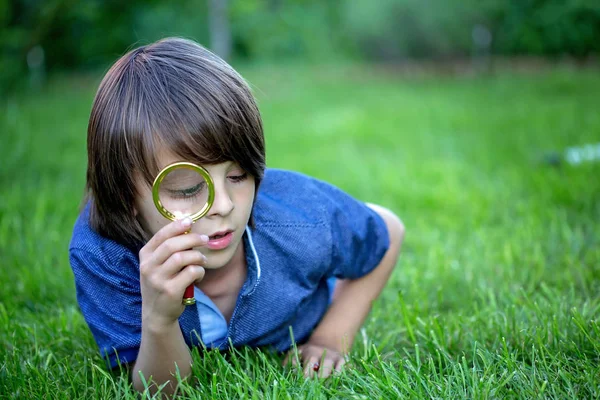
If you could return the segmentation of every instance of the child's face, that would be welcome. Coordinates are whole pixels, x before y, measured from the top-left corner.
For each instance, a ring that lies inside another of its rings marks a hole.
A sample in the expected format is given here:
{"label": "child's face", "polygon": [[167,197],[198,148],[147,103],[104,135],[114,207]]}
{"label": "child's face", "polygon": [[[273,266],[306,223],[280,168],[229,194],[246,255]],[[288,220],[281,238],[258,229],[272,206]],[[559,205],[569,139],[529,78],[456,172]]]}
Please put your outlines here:
{"label": "child's face", "polygon": [[[213,205],[206,215],[194,223],[191,230],[192,232],[209,236],[209,242],[207,246],[198,249],[207,257],[207,263],[204,267],[208,269],[215,269],[223,267],[231,260],[239,246],[251,213],[255,192],[255,185],[254,178],[248,174],[232,161],[214,165],[203,165],[213,178],[215,187],[215,197]],[[171,222],[161,215],[155,207],[152,196],[151,188],[146,185],[138,184],[138,191],[140,195],[136,200],[136,208],[137,216],[143,227],[153,235],[163,227]],[[179,160],[169,156],[159,157],[159,165],[161,169],[170,164]],[[218,232],[227,232],[226,237],[213,237]]]}

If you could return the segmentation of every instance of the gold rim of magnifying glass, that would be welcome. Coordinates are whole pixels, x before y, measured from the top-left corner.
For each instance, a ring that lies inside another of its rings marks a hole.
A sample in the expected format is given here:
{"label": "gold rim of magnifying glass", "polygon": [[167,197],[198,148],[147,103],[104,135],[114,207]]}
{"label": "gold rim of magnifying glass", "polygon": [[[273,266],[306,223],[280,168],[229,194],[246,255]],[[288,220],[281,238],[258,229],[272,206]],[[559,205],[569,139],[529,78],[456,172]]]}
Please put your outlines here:
{"label": "gold rim of magnifying glass", "polygon": [[179,218],[165,208],[160,200],[159,193],[160,185],[168,173],[175,169],[186,168],[194,171],[200,174],[206,181],[208,190],[208,200],[201,210],[189,216],[194,222],[203,217],[209,210],[212,206],[215,196],[214,183],[208,171],[202,167],[193,163],[187,162],[177,162],[169,165],[162,169],[153,182],[152,190],[153,200],[156,207],[161,214],[166,218],[173,221],[177,220]]}

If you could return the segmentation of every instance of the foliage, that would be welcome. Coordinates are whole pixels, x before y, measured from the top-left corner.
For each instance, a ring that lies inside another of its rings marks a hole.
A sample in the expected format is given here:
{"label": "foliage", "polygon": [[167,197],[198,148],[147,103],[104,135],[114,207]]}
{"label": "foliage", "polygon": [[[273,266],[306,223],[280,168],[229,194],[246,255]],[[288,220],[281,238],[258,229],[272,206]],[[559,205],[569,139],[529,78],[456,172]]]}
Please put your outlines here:
{"label": "foliage", "polygon": [[[600,53],[600,3],[595,0],[466,0],[459,2],[439,0],[295,0],[228,0],[235,57],[250,60],[348,58],[395,61],[407,58],[462,57],[476,53],[473,40],[474,29],[480,28],[492,35],[491,47],[484,51],[499,54],[571,55],[581,57]],[[92,0],[81,2],[73,0],[0,0],[0,88],[9,86],[28,74],[27,56],[33,48],[42,49],[45,56],[44,70],[103,67],[137,43],[146,43],[168,35],[183,35],[209,45],[207,0],[190,0],[171,2],[157,0],[145,1]]]}
{"label": "foliage", "polygon": [[313,60],[331,57],[336,54],[343,53],[348,47],[342,45],[343,32],[338,32],[340,21],[338,2],[333,0],[319,1],[274,1],[268,2],[257,0],[242,1],[232,3],[231,12],[232,27],[238,56],[250,59],[306,59]]}
{"label": "foliage", "polygon": [[0,88],[10,86],[16,79],[25,76],[28,70],[27,55],[36,45],[44,50],[44,68],[48,70],[101,68],[114,60],[137,43],[146,43],[168,35],[177,34],[186,35],[201,41],[206,41],[207,33],[201,17],[206,14],[204,1],[190,0],[179,6],[154,0],[150,1],[89,0],[81,2],[73,0],[0,0],[0,21],[4,22],[0,27],[0,46],[2,53],[0,60]]}
{"label": "foliage", "polygon": [[474,26],[481,26],[488,30],[492,37],[490,52],[496,54],[572,55],[579,57],[600,53],[600,3],[594,0],[571,0],[567,1],[551,0],[466,0],[459,2],[450,2],[443,0],[380,0],[376,8],[369,0],[347,0],[345,9],[347,25],[346,30],[355,43],[359,43],[363,54],[371,58],[387,58],[463,56],[472,54],[474,46],[472,36]]}

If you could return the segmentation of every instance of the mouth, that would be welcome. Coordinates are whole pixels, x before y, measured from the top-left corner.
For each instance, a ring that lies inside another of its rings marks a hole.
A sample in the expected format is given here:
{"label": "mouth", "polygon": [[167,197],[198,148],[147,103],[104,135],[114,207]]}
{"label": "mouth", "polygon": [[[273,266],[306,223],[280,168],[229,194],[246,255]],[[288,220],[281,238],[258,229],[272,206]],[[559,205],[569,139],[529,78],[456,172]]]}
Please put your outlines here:
{"label": "mouth", "polygon": [[221,231],[209,236],[209,240],[215,240],[220,239],[233,232],[230,230],[226,230],[228,231]]}
{"label": "mouth", "polygon": [[232,240],[233,236],[233,230],[223,231],[217,232],[209,236],[209,240],[207,246],[210,250],[220,250],[224,249],[229,246]]}

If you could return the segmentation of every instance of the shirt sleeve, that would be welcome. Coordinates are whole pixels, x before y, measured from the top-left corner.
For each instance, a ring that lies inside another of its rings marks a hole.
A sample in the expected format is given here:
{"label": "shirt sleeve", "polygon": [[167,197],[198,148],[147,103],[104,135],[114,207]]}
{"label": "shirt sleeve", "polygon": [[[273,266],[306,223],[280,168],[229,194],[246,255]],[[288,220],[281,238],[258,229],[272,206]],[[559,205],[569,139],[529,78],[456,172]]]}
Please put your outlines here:
{"label": "shirt sleeve", "polygon": [[326,210],[330,224],[332,252],[331,269],[329,275],[342,279],[354,279],[362,277],[372,271],[381,261],[389,246],[389,237],[387,227],[382,217],[364,203],[355,199],[338,188],[323,182],[318,183],[326,199]]}
{"label": "shirt sleeve", "polygon": [[138,275],[134,263],[127,256],[123,256],[117,266],[113,265],[102,256],[89,251],[77,249],[70,249],[70,261],[75,279],[77,298],[81,311],[98,345],[101,355],[106,358],[111,368],[115,368],[119,363],[124,364],[133,363],[137,357],[141,340],[141,298]]}

